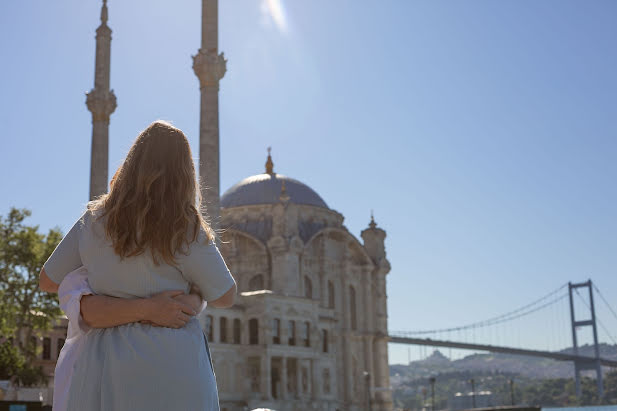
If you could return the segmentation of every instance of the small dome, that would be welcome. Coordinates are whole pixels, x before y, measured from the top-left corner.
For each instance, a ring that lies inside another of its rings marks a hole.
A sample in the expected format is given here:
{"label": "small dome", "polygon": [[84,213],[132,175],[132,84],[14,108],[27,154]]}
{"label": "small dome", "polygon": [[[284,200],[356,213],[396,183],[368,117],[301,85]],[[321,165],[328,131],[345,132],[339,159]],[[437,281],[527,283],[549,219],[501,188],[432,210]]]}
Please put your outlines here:
{"label": "small dome", "polygon": [[327,204],[324,201],[313,189],[299,181],[283,175],[275,173],[265,173],[248,177],[233,186],[224,193],[221,199],[221,206],[225,208],[261,204],[272,204],[280,202],[284,181],[285,187],[285,192],[288,197],[290,202],[297,204],[302,204],[328,208]]}

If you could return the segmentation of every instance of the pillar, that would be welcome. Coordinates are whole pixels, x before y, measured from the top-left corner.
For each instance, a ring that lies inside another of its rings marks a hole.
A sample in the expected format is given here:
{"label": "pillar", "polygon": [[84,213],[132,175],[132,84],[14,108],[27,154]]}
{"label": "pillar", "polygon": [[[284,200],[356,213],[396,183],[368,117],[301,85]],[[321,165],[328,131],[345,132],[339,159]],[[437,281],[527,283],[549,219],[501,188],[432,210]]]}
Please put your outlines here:
{"label": "pillar", "polygon": [[202,205],[205,205],[207,218],[214,229],[218,228],[220,216],[220,174],[219,125],[219,82],[223,77],[226,71],[226,61],[223,53],[218,54],[218,0],[202,0],[202,30],[201,47],[198,52],[193,58],[193,69],[199,80],[200,88],[200,114],[199,175],[201,187]]}

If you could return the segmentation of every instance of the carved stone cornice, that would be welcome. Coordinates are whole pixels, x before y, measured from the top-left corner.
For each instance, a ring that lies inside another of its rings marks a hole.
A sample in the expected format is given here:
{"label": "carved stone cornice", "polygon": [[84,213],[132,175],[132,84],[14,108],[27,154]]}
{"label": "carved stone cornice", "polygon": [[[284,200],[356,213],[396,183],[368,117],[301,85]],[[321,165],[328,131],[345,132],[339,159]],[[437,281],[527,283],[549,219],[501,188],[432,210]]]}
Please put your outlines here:
{"label": "carved stone cornice", "polygon": [[112,31],[110,27],[105,24],[101,24],[96,30],[96,36],[97,40],[102,39],[110,40],[111,38]]}
{"label": "carved stone cornice", "polygon": [[107,90],[92,89],[87,95],[86,103],[88,110],[92,112],[93,121],[109,121],[109,116],[113,113],[117,106],[116,97],[113,90]]}
{"label": "carved stone cornice", "polygon": [[219,82],[223,77],[226,72],[226,64],[227,60],[224,57],[224,53],[217,54],[215,51],[200,49],[198,53],[193,56],[193,69],[200,82],[200,88],[209,87],[218,87]]}

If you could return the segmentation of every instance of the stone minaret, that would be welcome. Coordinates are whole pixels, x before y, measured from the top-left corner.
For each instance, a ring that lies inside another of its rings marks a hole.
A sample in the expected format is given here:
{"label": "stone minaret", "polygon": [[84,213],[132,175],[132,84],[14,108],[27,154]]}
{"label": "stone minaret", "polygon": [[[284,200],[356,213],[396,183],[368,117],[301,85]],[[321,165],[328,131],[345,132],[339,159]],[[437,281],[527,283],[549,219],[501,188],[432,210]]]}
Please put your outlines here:
{"label": "stone minaret", "polygon": [[219,225],[220,193],[219,136],[219,103],[218,98],[219,82],[226,72],[226,61],[223,53],[218,54],[218,0],[202,0],[202,28],[201,47],[198,52],[193,58],[193,69],[199,80],[201,93],[200,112],[200,137],[199,158],[200,162],[199,171],[202,198],[206,207],[206,212],[214,229]]}
{"label": "stone minaret", "polygon": [[372,215],[369,227],[361,232],[365,248],[375,264],[375,270],[371,274],[373,278],[374,296],[374,318],[372,323],[374,327],[373,332],[373,347],[372,354],[375,392],[371,399],[373,410],[386,411],[392,410],[392,399],[389,380],[388,351],[387,306],[386,283],[386,276],[390,270],[390,264],[386,258],[385,243],[386,232],[378,227]]}
{"label": "stone minaret", "polygon": [[87,95],[86,103],[89,110],[92,114],[92,122],[93,126],[91,152],[90,201],[107,192],[108,176],[108,151],[109,129],[109,119],[116,107],[116,98],[114,92],[110,88],[110,66],[111,30],[107,25],[108,15],[107,0],[103,0],[101,15],[101,24],[96,31],[96,44],[95,75],[94,88]]}

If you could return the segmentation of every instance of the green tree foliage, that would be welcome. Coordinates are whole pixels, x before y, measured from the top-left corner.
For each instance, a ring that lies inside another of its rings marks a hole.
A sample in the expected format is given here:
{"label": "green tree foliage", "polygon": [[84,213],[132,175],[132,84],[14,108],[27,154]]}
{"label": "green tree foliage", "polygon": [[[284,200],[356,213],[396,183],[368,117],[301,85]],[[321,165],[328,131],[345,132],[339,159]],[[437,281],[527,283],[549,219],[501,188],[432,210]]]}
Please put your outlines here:
{"label": "green tree foliage", "polygon": [[[0,216],[0,338],[0,367],[16,371],[14,375],[24,385],[36,384],[42,375],[42,371],[32,365],[36,355],[36,344],[32,344],[32,337],[50,328],[53,322],[61,313],[56,295],[40,291],[38,287],[40,271],[44,263],[62,238],[61,232],[54,228],[46,234],[39,233],[39,227],[25,224],[25,219],[31,215],[30,211],[12,208],[6,217]],[[9,343],[9,339],[16,342],[13,348]]]}
{"label": "green tree foliage", "polygon": [[604,394],[605,398],[609,404],[617,404],[617,369],[607,373],[604,378]]}
{"label": "green tree foliage", "polygon": [[10,340],[6,340],[0,344],[0,380],[7,380],[17,376],[24,367],[25,363],[25,359],[21,354],[18,349],[14,346]]}

